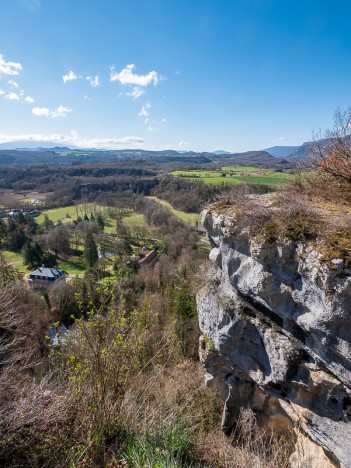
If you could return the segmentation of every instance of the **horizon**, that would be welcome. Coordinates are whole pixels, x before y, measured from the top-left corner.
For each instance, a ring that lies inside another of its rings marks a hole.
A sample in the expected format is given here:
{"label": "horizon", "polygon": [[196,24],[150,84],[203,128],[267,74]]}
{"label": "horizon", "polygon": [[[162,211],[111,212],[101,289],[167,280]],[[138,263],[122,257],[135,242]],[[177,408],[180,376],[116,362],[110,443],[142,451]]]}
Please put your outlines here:
{"label": "horizon", "polygon": [[0,32],[0,145],[13,142],[20,148],[20,141],[55,142],[55,146],[104,149],[166,150],[208,152],[223,150],[234,153],[264,149],[276,146],[298,146],[311,139],[313,130],[331,128],[334,110],[348,107],[350,62],[348,57],[351,41],[347,20],[351,7],[347,1],[338,1],[338,8],[330,7],[329,2],[289,3],[273,0],[223,1],[206,0],[198,4],[183,1],[155,0],[126,2],[105,0],[87,3],[46,0],[3,0],[0,9],[3,22]]}

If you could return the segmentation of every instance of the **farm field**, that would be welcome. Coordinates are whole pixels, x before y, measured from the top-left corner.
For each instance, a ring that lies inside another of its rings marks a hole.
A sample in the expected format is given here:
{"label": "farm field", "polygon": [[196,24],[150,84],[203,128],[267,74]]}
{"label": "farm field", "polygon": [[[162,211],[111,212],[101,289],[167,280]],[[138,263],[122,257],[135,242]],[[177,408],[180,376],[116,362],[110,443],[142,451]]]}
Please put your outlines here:
{"label": "farm field", "polygon": [[[88,216],[95,210],[99,211],[100,209],[104,218],[105,226],[105,232],[110,233],[115,233],[116,220],[108,216],[107,209],[106,207],[93,205],[72,205],[70,206],[47,210],[41,213],[36,219],[39,224],[44,223],[44,216],[47,215],[49,219],[55,223],[59,221],[63,223],[71,222],[79,217],[77,216],[84,217],[85,211]],[[129,212],[123,218],[123,223],[129,227],[136,227],[144,225],[144,218],[143,214],[133,212]]]}
{"label": "farm field", "polygon": [[154,196],[149,196],[151,197],[146,197],[153,200],[159,204],[167,208],[171,213],[173,215],[178,218],[185,223],[190,225],[192,226],[196,226],[196,221],[200,226],[201,224],[201,218],[200,214],[192,213],[188,213],[178,210],[174,209],[172,205],[170,203],[159,198]]}
{"label": "farm field", "polygon": [[253,167],[254,166],[227,166],[217,170],[207,171],[192,170],[186,171],[172,171],[170,174],[175,176],[187,178],[194,180],[201,180],[207,184],[216,184],[218,185],[223,183],[232,184],[250,183],[254,184],[275,185],[283,184],[293,179],[295,175],[275,171],[270,169]]}

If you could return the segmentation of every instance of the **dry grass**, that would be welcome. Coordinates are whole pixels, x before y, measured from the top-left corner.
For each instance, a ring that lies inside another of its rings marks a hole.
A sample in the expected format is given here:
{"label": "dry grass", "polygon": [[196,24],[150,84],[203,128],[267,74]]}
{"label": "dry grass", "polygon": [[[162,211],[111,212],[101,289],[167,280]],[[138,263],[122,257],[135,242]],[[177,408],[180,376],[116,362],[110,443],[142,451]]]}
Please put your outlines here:
{"label": "dry grass", "polygon": [[349,184],[339,181],[327,174],[308,174],[296,178],[296,180],[284,189],[277,193],[257,194],[250,193],[249,189],[236,190],[213,205],[213,211],[221,213],[232,219],[231,234],[238,235],[245,231],[259,242],[279,243],[288,239],[295,242],[312,242],[314,247],[322,253],[322,260],[329,262],[336,257],[345,261],[346,269],[351,262],[351,188]]}
{"label": "dry grass", "polygon": [[264,430],[258,429],[254,413],[249,409],[241,409],[240,415],[237,424],[230,437],[217,429],[204,435],[196,446],[198,456],[207,466],[216,467],[228,467],[273,468],[283,468],[291,466],[289,460],[293,449],[292,439],[290,440],[275,436],[268,430]]}

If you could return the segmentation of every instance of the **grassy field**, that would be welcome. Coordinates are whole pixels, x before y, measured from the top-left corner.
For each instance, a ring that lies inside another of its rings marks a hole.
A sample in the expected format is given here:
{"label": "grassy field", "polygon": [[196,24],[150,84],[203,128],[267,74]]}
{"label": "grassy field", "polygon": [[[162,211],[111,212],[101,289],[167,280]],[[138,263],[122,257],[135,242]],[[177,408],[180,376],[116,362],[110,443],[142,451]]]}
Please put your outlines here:
{"label": "grassy field", "polygon": [[27,272],[27,268],[25,264],[24,266],[23,259],[23,255],[20,253],[10,251],[6,250],[1,251],[4,255],[6,260],[12,267],[21,272]]}
{"label": "grassy field", "polygon": [[294,176],[290,174],[275,171],[270,169],[253,167],[254,166],[227,166],[220,169],[211,171],[200,171],[196,170],[186,171],[174,171],[169,174],[180,177],[188,178],[191,180],[201,180],[205,183],[219,185],[224,183],[231,184],[237,184],[246,183],[270,185],[278,185],[283,184],[291,180],[293,180]]}
{"label": "grassy field", "polygon": [[[138,227],[143,226],[145,222],[144,219],[144,215],[139,213],[131,213],[124,217],[123,218],[123,224],[128,227],[132,228],[133,227]],[[108,233],[115,233],[116,231],[116,220],[111,218],[106,218],[105,221],[105,226],[104,231]]]}
{"label": "grassy field", "polygon": [[47,215],[49,219],[55,223],[59,221],[63,222],[63,223],[67,222],[71,222],[76,219],[77,219],[77,215],[76,208],[74,205],[66,207],[58,208],[47,210],[41,213],[39,217],[36,218],[37,222],[41,225],[44,221],[44,216]]}
{"label": "grassy field", "polygon": [[[36,219],[39,224],[43,224],[45,213],[49,219],[55,223],[59,221],[63,223],[71,222],[77,219],[78,215],[84,217],[85,208],[89,217],[92,207],[81,205],[77,206],[73,205],[66,207],[53,209],[42,212],[40,216]],[[130,212],[132,213],[124,215],[123,222],[126,226],[131,227],[141,226],[144,225],[144,218],[143,214]],[[102,213],[105,223],[105,232],[110,233],[115,232],[116,220],[110,217],[106,214],[107,210],[106,207],[96,207],[101,209]]]}
{"label": "grassy field", "polygon": [[190,225],[192,226],[196,226],[196,221],[198,221],[198,223],[201,227],[201,218],[200,214],[192,213],[188,213],[178,210],[174,209],[172,205],[168,202],[163,200],[156,197],[151,196],[147,198],[149,198],[153,200],[159,204],[167,208],[172,214],[173,215],[178,218],[185,223]]}

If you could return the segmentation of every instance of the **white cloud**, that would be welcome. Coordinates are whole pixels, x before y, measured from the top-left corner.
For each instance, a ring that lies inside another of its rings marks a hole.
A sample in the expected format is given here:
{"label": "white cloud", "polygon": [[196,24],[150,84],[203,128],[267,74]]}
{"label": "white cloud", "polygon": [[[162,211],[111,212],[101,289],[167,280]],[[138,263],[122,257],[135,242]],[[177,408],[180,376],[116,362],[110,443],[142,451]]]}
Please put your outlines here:
{"label": "white cloud", "polygon": [[10,93],[6,95],[5,94],[5,99],[12,100],[16,100],[16,101],[20,100],[20,98],[17,93],[12,92]]}
{"label": "white cloud", "polygon": [[51,117],[54,118],[63,117],[67,117],[68,113],[72,112],[72,110],[66,107],[61,105],[56,109],[52,111],[51,112]]}
{"label": "white cloud", "polygon": [[21,63],[11,62],[6,62],[3,54],[0,54],[0,74],[7,75],[18,75],[20,71],[21,71],[23,67],[22,67]]}
{"label": "white cloud", "polygon": [[54,119],[54,118],[67,117],[68,113],[72,112],[72,110],[62,105],[57,108],[52,110],[48,109],[50,108],[42,107],[35,107],[32,109],[32,113],[37,116],[44,117],[50,117]]}
{"label": "white cloud", "polygon": [[90,96],[84,95],[83,96],[84,100],[92,101],[91,100],[93,99],[89,97]]}
{"label": "white cloud", "polygon": [[148,119],[149,115],[150,117],[150,113],[149,111],[151,107],[151,105],[148,101],[145,105],[143,105],[138,115],[138,116],[146,118],[145,119],[145,123],[147,123]]}
{"label": "white cloud", "polygon": [[72,130],[71,135],[51,134],[47,135],[41,134],[8,135],[0,135],[0,143],[18,142],[25,141],[42,142],[40,143],[50,142],[50,143],[54,142],[61,145],[73,146],[83,148],[98,148],[113,149],[136,148],[142,148],[144,145],[144,139],[136,136],[128,136],[120,138],[96,138],[88,139],[79,137],[76,131]]}
{"label": "white cloud", "polygon": [[185,141],[180,141],[178,144],[178,146],[182,148],[183,147],[189,145],[189,142]]}
{"label": "white cloud", "polygon": [[161,123],[163,123],[167,122],[167,119],[166,118],[162,118]]}
{"label": "white cloud", "polygon": [[154,132],[160,130],[156,127],[148,126],[147,129],[149,132]]}
{"label": "white cloud", "polygon": [[12,80],[8,80],[8,82],[7,82],[10,87],[15,88],[19,88],[19,84],[16,81]]}
{"label": "white cloud", "polygon": [[33,98],[30,96],[26,96],[24,99],[24,101],[31,104],[35,102],[34,98]]}
{"label": "white cloud", "polygon": [[129,96],[133,98],[133,100],[134,100],[140,97],[145,94],[145,90],[139,87],[134,87],[132,91],[130,92],[125,93],[126,96]]}
{"label": "white cloud", "polygon": [[32,109],[32,113],[37,116],[41,116],[48,117],[50,114],[50,110],[49,108],[39,107],[35,107]]}
{"label": "white cloud", "polygon": [[79,78],[73,71],[69,71],[69,73],[65,75],[62,76],[62,78],[65,85],[67,82],[77,80]]}
{"label": "white cloud", "polygon": [[0,96],[5,94],[5,93],[0,87]]}
{"label": "white cloud", "polygon": [[146,87],[153,83],[155,87],[163,78],[162,76],[155,71],[151,71],[144,75],[140,75],[132,73],[135,67],[134,64],[130,64],[123,69],[119,72],[115,72],[114,67],[111,67],[110,82],[119,81],[123,85],[135,85],[139,86]]}
{"label": "white cloud", "polygon": [[86,79],[92,87],[95,87],[99,86],[100,82],[100,79],[98,75],[97,74],[94,78],[90,76],[87,76]]}

